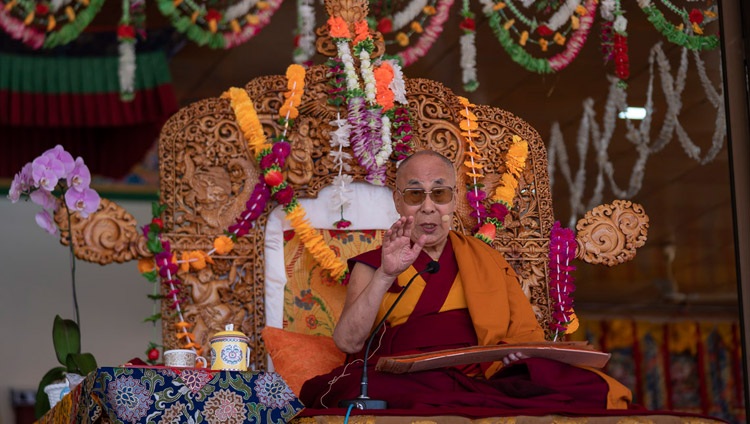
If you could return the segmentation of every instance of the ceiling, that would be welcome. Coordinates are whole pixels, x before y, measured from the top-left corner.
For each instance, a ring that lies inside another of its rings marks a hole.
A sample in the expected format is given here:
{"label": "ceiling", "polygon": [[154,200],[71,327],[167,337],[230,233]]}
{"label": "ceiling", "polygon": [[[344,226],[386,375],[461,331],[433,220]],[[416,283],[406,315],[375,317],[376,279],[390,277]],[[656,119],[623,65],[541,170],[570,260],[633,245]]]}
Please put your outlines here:
{"label": "ceiling", "polygon": [[[689,157],[674,135],[666,148],[648,158],[641,190],[629,200],[642,204],[650,218],[648,241],[631,263],[613,267],[578,265],[576,301],[578,310],[593,313],[640,313],[676,316],[734,316],[738,314],[727,141],[714,160],[704,165]],[[474,94],[462,91],[459,57],[458,1],[443,33],[427,55],[405,70],[406,77],[422,77],[436,80],[475,103],[493,105],[507,110],[530,122],[548,143],[553,122],[560,124],[573,174],[579,166],[576,139],[585,99],[592,99],[600,127],[609,87],[608,76],[614,73],[613,63],[603,63],[598,40],[599,17],[579,57],[567,68],[552,75],[533,74],[514,63],[496,39],[480,12],[477,18],[477,61],[479,88]],[[256,76],[283,73],[292,60],[293,31],[296,20],[295,2],[286,0],[266,28],[245,44],[230,50],[214,50],[186,41],[170,60],[173,82],[180,105],[220,94],[230,86],[242,86]],[[629,105],[638,106],[645,104],[649,72],[649,50],[660,41],[675,75],[681,48],[668,42],[651,25],[634,2],[622,2],[629,22],[628,30],[631,74],[627,91]],[[710,147],[717,113],[707,99],[695,71],[695,62],[691,60],[679,122],[704,156]],[[619,119],[608,152],[615,170],[615,179],[621,188],[626,188],[637,154],[635,147],[625,139],[624,121]],[[555,216],[566,226],[570,218],[570,189],[557,168],[553,193]],[[661,127],[666,107],[661,88],[661,78],[655,78],[654,119],[650,135],[655,140]],[[708,75],[721,93],[720,53],[715,51],[701,53]],[[587,172],[584,202],[591,196],[596,178],[595,149],[590,145],[585,163]],[[148,24],[153,27],[167,24],[154,8],[154,2],[148,2]],[[114,2],[107,2],[98,25],[114,25],[119,14],[105,12]],[[608,183],[601,202],[610,202],[615,199]],[[708,32],[717,33],[719,29],[717,21],[707,27]],[[324,10],[318,6],[318,26],[323,23]],[[317,56],[314,63],[322,63],[323,57]]]}

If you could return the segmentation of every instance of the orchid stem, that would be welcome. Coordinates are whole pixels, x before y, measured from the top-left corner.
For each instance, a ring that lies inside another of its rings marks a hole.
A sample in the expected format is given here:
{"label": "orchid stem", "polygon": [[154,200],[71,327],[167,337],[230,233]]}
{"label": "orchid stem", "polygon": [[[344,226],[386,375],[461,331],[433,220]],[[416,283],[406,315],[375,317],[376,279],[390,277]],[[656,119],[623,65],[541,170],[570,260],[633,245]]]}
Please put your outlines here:
{"label": "orchid stem", "polygon": [[75,318],[80,332],[80,324],[79,309],[77,297],[76,282],[75,276],[76,272],[76,265],[73,241],[72,232],[72,214],[70,210],[67,205],[65,205],[67,213],[68,223],[68,239],[70,256],[70,260],[72,283],[72,287],[73,301],[75,313]]}

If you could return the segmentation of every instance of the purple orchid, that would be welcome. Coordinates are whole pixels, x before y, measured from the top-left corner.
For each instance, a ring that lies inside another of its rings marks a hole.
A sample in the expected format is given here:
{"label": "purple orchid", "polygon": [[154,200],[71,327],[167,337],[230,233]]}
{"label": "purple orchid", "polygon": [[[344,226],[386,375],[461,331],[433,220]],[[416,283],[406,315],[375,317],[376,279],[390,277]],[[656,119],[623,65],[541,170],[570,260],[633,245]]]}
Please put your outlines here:
{"label": "purple orchid", "polygon": [[68,187],[76,190],[80,192],[89,187],[91,180],[91,173],[81,157],[77,157],[75,161],[74,166],[67,176]]}
{"label": "purple orchid", "polygon": [[83,191],[71,190],[66,190],[65,197],[66,204],[71,211],[78,211],[83,218],[87,218],[89,214],[93,213],[98,209],[100,202],[100,197],[96,191],[87,187]]}
{"label": "purple orchid", "polygon": [[65,178],[74,168],[76,163],[73,159],[72,155],[64,149],[61,145],[58,145],[53,148],[46,151],[41,155],[55,160],[60,162],[63,167],[63,173],[57,176],[60,178]]}
{"label": "purple orchid", "polygon": [[39,212],[35,216],[35,218],[37,225],[49,233],[49,234],[54,235],[57,233],[57,228],[51,216],[48,211],[44,210]]}
{"label": "purple orchid", "polygon": [[53,191],[57,185],[59,179],[65,175],[65,169],[62,162],[50,156],[41,155],[32,161],[32,177],[35,188],[36,187],[42,188],[48,191]]}
{"label": "purple orchid", "polygon": [[20,198],[21,195],[29,191],[33,187],[32,166],[31,161],[30,163],[25,164],[21,171],[15,175],[10,187],[8,197],[12,203],[16,203]]}
{"label": "purple orchid", "polygon": [[32,202],[38,205],[47,210],[56,210],[57,206],[56,198],[51,192],[44,190],[34,190],[29,196]]}

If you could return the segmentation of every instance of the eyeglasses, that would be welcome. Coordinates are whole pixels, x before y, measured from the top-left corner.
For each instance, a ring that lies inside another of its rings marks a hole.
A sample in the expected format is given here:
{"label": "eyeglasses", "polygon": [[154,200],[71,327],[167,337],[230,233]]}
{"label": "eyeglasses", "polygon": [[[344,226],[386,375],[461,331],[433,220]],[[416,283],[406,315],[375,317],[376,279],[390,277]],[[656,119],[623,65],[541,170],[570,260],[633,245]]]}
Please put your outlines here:
{"label": "eyeglasses", "polygon": [[407,205],[414,206],[421,205],[425,200],[428,194],[433,202],[441,205],[446,204],[452,201],[455,188],[446,186],[440,186],[438,187],[434,187],[432,190],[428,191],[418,188],[409,188],[402,190],[395,190],[400,194]]}

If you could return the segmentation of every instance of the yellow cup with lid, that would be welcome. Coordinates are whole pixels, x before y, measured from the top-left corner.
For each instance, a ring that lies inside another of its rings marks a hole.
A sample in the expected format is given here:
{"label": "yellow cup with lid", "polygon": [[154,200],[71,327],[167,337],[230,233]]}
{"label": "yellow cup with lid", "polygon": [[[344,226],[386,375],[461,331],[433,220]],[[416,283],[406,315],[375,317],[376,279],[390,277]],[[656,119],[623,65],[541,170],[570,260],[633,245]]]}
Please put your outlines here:
{"label": "yellow cup with lid", "polygon": [[211,370],[219,370],[245,371],[249,368],[250,356],[249,339],[246,335],[239,331],[235,331],[233,323],[225,326],[225,331],[218,332],[214,336],[210,338],[211,356]]}

